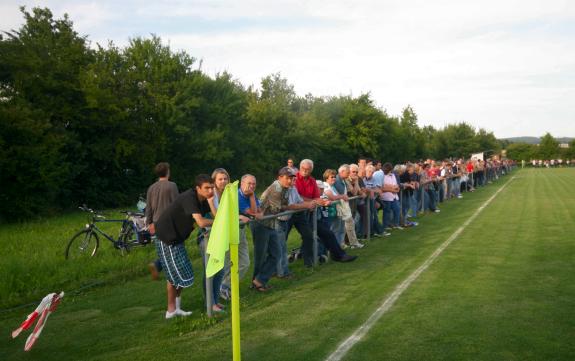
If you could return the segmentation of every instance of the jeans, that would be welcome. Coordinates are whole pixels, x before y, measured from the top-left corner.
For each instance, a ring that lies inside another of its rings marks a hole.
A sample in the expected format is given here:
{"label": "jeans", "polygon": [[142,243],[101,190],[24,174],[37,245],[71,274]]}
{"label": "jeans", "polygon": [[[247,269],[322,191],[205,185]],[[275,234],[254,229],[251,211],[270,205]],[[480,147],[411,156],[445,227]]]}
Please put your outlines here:
{"label": "jeans", "polygon": [[406,223],[407,219],[406,220],[409,210],[411,209],[413,201],[413,195],[411,195],[406,191],[405,190],[402,194],[401,201],[402,208],[401,209],[401,215],[404,223]]}
{"label": "jeans", "polygon": [[377,200],[373,199],[369,199],[370,204],[370,208],[371,230],[371,234],[379,234],[383,233],[382,225],[380,223],[378,217],[378,212],[375,206]]}
{"label": "jeans", "polygon": [[[240,279],[244,277],[249,269],[250,264],[249,249],[246,233],[247,231],[247,226],[243,226],[245,227],[240,228],[240,239],[238,249],[238,263],[239,261],[238,270]],[[224,273],[225,275],[222,281],[221,289],[222,288],[230,289],[231,285],[231,275],[229,251],[226,255],[225,269]]]}
{"label": "jeans", "polygon": [[254,253],[254,268],[253,279],[257,279],[261,284],[266,284],[277,269],[277,264],[281,254],[278,231],[267,227],[255,221],[253,229]]}
{"label": "jeans", "polygon": [[289,221],[288,226],[288,230],[286,234],[288,234],[292,227],[296,228],[302,239],[301,251],[303,255],[304,263],[307,266],[313,266],[313,228],[311,216],[311,213],[307,211],[293,214]]}
{"label": "jeans", "polygon": [[443,181],[439,182],[437,182],[438,188],[439,189],[438,194],[438,200],[441,204],[444,200],[445,196],[445,185]]}
{"label": "jeans", "polygon": [[430,186],[425,195],[426,195],[427,205],[426,209],[428,209],[432,211],[435,211],[436,209],[436,191]]}
{"label": "jeans", "polygon": [[[206,295],[206,269],[209,258],[209,256],[206,252],[209,238],[209,232],[204,232],[200,231],[198,238],[198,244],[203,262],[204,268],[203,276],[203,280],[202,284],[204,295]],[[213,304],[218,303],[220,292],[220,288],[225,272],[224,268],[212,276],[212,290],[211,288],[212,296],[212,300]]]}
{"label": "jeans", "polygon": [[457,178],[454,178],[452,184],[452,195],[456,197],[459,197],[461,188],[461,180],[458,176]]}
{"label": "jeans", "polygon": [[[158,272],[162,272],[163,268],[160,258],[158,258],[153,262]],[[152,242],[160,242],[160,240],[155,236],[157,235],[152,235]]]}
{"label": "jeans", "polygon": [[414,191],[412,196],[410,197],[409,198],[411,214],[412,217],[417,217],[418,210],[419,204],[417,195],[418,193],[418,191]]}
{"label": "jeans", "polygon": [[[318,245],[318,254],[323,254],[327,249],[331,254],[331,258],[336,260],[341,258],[346,255],[345,251],[341,248],[335,236],[331,230],[331,219],[326,217],[322,217],[317,220],[317,236],[319,244]],[[313,263],[313,253],[312,253],[308,259],[304,253],[304,262],[306,266],[311,266]],[[310,213],[310,215],[308,224],[310,224],[310,231],[311,229],[313,220]],[[311,251],[313,252],[313,246]]]}
{"label": "jeans", "polygon": [[384,225],[384,229],[390,227],[399,226],[400,218],[400,209],[399,200],[395,200],[391,201],[384,201],[383,220]]}
{"label": "jeans", "polygon": [[278,231],[278,240],[280,247],[280,254],[277,265],[277,276],[286,276],[291,273],[288,266],[289,265],[288,258],[287,243],[287,239],[288,221],[278,221],[280,229]]}
{"label": "jeans", "polygon": [[356,216],[359,216],[359,219],[356,218],[356,233],[360,239],[361,238],[366,237],[367,233],[367,207],[365,203],[360,203],[357,207],[357,211]]}
{"label": "jeans", "polygon": [[335,236],[339,245],[343,246],[345,239],[346,232],[345,229],[344,221],[338,216],[337,216],[332,220],[331,225],[331,230]]}
{"label": "jeans", "polygon": [[341,248],[335,236],[330,229],[329,218],[323,218],[317,222],[317,229],[318,241],[328,250],[329,250],[333,259],[340,259],[346,255],[345,251]]}

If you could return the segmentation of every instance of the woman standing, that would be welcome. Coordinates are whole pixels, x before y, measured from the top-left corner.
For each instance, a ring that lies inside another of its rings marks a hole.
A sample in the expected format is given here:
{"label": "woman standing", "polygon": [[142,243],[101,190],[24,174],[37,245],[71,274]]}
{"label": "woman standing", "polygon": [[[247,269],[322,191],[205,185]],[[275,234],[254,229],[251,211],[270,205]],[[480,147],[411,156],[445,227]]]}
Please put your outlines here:
{"label": "woman standing", "polygon": [[347,234],[351,248],[362,248],[365,246],[358,242],[355,230],[355,225],[349,205],[348,198],[346,189],[341,195],[335,187],[337,172],[332,169],[328,169],[324,172],[323,177],[328,186],[324,190],[324,193],[330,201],[340,201],[337,205],[338,215],[344,223],[344,233],[339,235],[336,234],[341,247],[344,248],[343,240]]}
{"label": "woman standing", "polygon": [[[211,176],[214,183],[214,197],[210,200],[213,204],[213,208],[217,211],[222,196],[225,188],[228,183],[230,178],[228,172],[222,168],[218,168],[213,171]],[[224,269],[222,269],[212,277],[211,291],[212,293],[212,312],[223,312],[224,306],[220,303],[219,303],[220,289],[224,274]],[[204,292],[206,295],[205,268],[207,265],[209,255],[206,254],[210,232],[208,229],[203,228],[198,235],[198,243],[204,264],[204,280],[203,284]]]}

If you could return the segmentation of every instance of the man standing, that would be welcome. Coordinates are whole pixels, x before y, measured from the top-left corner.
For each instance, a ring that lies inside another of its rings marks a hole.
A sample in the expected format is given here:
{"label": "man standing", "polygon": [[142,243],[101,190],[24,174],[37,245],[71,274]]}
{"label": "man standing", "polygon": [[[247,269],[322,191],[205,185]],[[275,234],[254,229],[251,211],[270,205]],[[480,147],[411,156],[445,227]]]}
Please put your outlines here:
{"label": "man standing", "polygon": [[[332,201],[337,200],[334,198],[339,198],[339,203],[337,207],[344,210],[341,217],[336,217],[332,225],[332,230],[341,246],[342,244],[343,247],[346,234],[351,248],[363,248],[363,244],[359,243],[355,231],[355,224],[352,211],[348,199],[348,192],[347,181],[350,175],[350,167],[347,163],[339,167],[335,182],[333,189],[326,192],[329,198],[333,197]],[[341,197],[339,197],[332,192],[334,191]]]}
{"label": "man standing", "polygon": [[199,174],[195,180],[195,189],[189,189],[178,196],[161,215],[155,225],[155,229],[158,240],[156,247],[162,266],[166,270],[167,284],[167,310],[165,316],[167,320],[175,316],[187,316],[192,313],[181,310],[181,290],[192,285],[194,280],[194,276],[191,263],[185,247],[184,242],[192,232],[195,224],[200,227],[210,227],[214,220],[204,217],[210,212],[213,219],[216,211],[208,201],[214,197],[214,186],[211,176],[204,174]]}
{"label": "man standing", "polygon": [[[246,234],[247,224],[250,219],[259,215],[259,207],[260,205],[255,193],[256,185],[256,177],[250,174],[246,174],[242,176],[240,186],[238,190],[238,198],[240,218],[241,225],[239,234],[240,238],[238,250],[239,256],[238,264],[239,278],[243,278],[247,272],[250,266],[249,249]],[[226,260],[225,275],[221,285],[220,294],[224,299],[230,299],[231,281],[230,267],[229,260],[229,256],[226,256]]]}
{"label": "man standing", "polygon": [[[252,281],[252,287],[258,291],[265,292],[270,288],[267,284],[272,275],[277,270],[278,262],[281,257],[281,241],[282,231],[281,221],[276,218],[272,218],[254,222],[252,230],[254,243],[254,271]],[[261,199],[261,208],[264,216],[276,214],[288,209],[289,201],[289,196],[288,192],[293,182],[294,175],[289,167],[284,167],[279,170],[277,180],[272,183],[264,192]]]}
{"label": "man standing", "polygon": [[[322,199],[316,181],[311,175],[313,168],[313,161],[309,159],[305,159],[300,162],[300,169],[296,177],[295,186],[299,195],[303,198],[304,202],[314,202],[322,206],[327,206],[332,202]],[[310,216],[310,212],[295,214],[294,216],[301,215],[296,218],[292,218],[298,231],[302,236],[302,248],[305,266],[312,266],[314,261],[313,258],[313,234]],[[317,222],[317,235],[320,242],[330,251],[332,259],[339,262],[349,262],[355,260],[357,256],[348,255],[340,246],[335,236],[326,222]],[[311,237],[305,236],[311,233]],[[309,237],[310,241],[306,241]]]}
{"label": "man standing", "polygon": [[287,162],[287,166],[292,172],[294,174],[298,172],[298,168],[294,166],[294,163],[293,158],[288,158]]}
{"label": "man standing", "polygon": [[[157,241],[155,234],[155,224],[158,220],[166,208],[175,200],[179,193],[177,186],[174,182],[169,181],[170,173],[170,163],[162,162],[156,165],[154,170],[159,179],[147,189],[145,214],[146,224],[150,233],[154,239],[154,241]],[[156,259],[156,261],[149,264],[149,267],[153,281],[159,279],[159,273],[162,269],[161,263],[159,259]]]}
{"label": "man standing", "polygon": [[384,229],[402,229],[399,223],[400,221],[400,207],[398,194],[400,190],[395,174],[392,171],[393,167],[391,163],[385,163],[383,167],[384,175],[384,182],[382,198],[384,204],[383,215],[383,219]]}
{"label": "man standing", "polygon": [[391,234],[385,231],[379,221],[378,216],[378,211],[376,205],[381,204],[379,203],[381,188],[383,185],[383,176],[380,180],[375,178],[375,167],[372,165],[366,165],[366,175],[363,180],[369,195],[367,201],[370,202],[370,214],[366,215],[370,218],[371,230],[371,234],[375,236],[388,236]]}

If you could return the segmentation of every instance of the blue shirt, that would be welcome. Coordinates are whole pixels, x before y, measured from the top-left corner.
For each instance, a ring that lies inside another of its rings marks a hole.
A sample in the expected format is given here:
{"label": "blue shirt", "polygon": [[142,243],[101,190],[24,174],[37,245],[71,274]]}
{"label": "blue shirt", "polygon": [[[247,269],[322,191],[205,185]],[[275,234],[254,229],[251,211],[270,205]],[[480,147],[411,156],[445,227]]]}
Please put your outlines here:
{"label": "blue shirt", "polygon": [[[241,214],[245,212],[246,210],[250,208],[250,196],[245,196],[241,190],[242,189],[238,189],[238,193],[239,213]],[[260,203],[257,197],[257,195],[255,199],[256,203],[256,206],[259,207]],[[254,195],[255,197],[255,192]]]}
{"label": "blue shirt", "polygon": [[382,170],[378,170],[374,172],[372,177],[374,182],[377,187],[382,187],[384,184],[384,173]]}
{"label": "blue shirt", "polygon": [[333,187],[336,190],[339,195],[346,195],[347,193],[347,188],[344,180],[338,174],[336,177],[336,181]]}

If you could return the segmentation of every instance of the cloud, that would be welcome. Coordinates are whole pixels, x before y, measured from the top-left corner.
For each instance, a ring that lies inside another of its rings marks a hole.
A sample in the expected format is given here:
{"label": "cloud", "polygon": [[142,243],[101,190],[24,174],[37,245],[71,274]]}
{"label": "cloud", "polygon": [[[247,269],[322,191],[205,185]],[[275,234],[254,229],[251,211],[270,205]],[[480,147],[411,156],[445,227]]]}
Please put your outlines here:
{"label": "cloud", "polygon": [[[123,46],[131,36],[155,33],[175,49],[182,49],[203,60],[203,69],[212,74],[226,70],[245,84],[258,84],[262,77],[278,71],[292,83],[300,94],[331,95],[370,92],[378,104],[393,114],[399,114],[404,106],[411,104],[419,115],[420,124],[442,126],[449,122],[462,121],[494,131],[497,136],[540,135],[549,130],[555,135],[575,136],[572,116],[575,110],[572,100],[575,94],[575,3],[567,1],[446,1],[318,1],[205,0],[201,1],[132,1],[119,3],[110,1],[88,2],[80,1],[48,2],[59,12],[67,11],[80,32],[90,35],[90,39],[103,43],[109,38]],[[3,4],[1,10],[11,8]]]}

